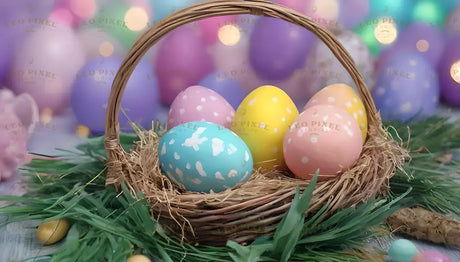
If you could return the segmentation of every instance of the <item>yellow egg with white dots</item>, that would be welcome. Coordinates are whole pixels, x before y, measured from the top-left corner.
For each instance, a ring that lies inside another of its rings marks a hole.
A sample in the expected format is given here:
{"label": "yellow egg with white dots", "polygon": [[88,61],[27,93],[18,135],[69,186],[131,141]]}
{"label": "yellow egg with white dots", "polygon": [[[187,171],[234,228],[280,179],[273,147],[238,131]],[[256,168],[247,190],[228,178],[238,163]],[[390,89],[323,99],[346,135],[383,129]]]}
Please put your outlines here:
{"label": "yellow egg with white dots", "polygon": [[243,139],[251,151],[255,168],[262,168],[262,170],[283,169],[286,167],[282,151],[284,135],[291,124],[299,114],[295,105],[289,96],[284,91],[277,87],[266,85],[256,89],[246,96],[238,108],[232,122],[232,130]]}
{"label": "yellow egg with white dots", "polygon": [[366,110],[362,101],[358,94],[353,90],[353,88],[345,84],[337,83],[325,87],[318,92],[312,97],[310,99],[303,109],[304,110],[312,106],[322,104],[328,104],[341,107],[347,111],[357,121],[360,128],[362,135],[363,143],[366,139],[367,135],[367,127],[368,127]]}

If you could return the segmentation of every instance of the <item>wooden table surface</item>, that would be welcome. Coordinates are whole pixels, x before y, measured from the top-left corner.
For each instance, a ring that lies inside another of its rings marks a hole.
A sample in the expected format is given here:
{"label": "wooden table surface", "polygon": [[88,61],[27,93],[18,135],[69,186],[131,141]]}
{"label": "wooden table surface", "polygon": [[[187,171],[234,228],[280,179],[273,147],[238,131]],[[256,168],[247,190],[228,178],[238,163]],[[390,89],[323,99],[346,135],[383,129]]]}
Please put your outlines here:
{"label": "wooden table surface", "polygon": [[[45,247],[39,243],[35,236],[36,228],[40,221],[25,221],[27,222],[9,224],[0,228],[0,262],[18,262],[26,259],[43,256],[52,253],[55,249],[59,248],[59,244]],[[56,147],[71,149],[76,145],[84,141],[83,139],[76,137],[74,131],[77,124],[69,112],[53,119],[52,123],[55,128],[51,129],[42,128],[36,132],[30,141],[30,151],[44,153],[53,154],[57,153]],[[413,241],[420,250],[436,250],[445,254],[450,257],[452,262],[460,262],[460,249],[435,245],[419,241]],[[8,181],[0,183],[0,194],[14,194],[19,195],[23,193],[24,189],[18,184],[18,174]],[[391,243],[392,239],[387,239],[378,242],[371,240],[372,244],[376,245],[387,251]],[[0,217],[0,224],[7,219],[4,217]],[[460,111],[453,114],[458,118],[460,117]],[[36,262],[43,262],[47,260],[29,260]],[[0,202],[0,206],[7,204]]]}

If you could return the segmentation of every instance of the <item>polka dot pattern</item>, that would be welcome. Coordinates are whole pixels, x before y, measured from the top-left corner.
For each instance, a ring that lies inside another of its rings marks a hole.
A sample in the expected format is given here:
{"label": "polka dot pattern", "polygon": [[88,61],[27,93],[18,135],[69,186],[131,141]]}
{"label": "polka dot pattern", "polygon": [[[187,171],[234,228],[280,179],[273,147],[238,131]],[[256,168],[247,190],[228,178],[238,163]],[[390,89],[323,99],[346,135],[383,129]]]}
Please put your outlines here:
{"label": "polka dot pattern", "polygon": [[224,98],[214,91],[200,86],[191,86],[180,93],[176,98],[171,105],[168,117],[168,130],[180,124],[195,121],[203,121],[215,123],[231,129],[231,124],[235,111],[233,108]]}
{"label": "polka dot pattern", "polygon": [[356,120],[343,108],[326,104],[321,104],[309,107],[292,123],[293,131],[286,133],[283,144],[283,152],[286,164],[291,171],[298,177],[310,180],[318,168],[320,171],[320,180],[334,177],[353,165],[354,162],[358,159],[362,149],[362,141],[360,128]]}
{"label": "polka dot pattern", "polygon": [[[367,136],[367,116],[366,111],[362,102],[360,98],[356,92],[351,87],[344,84],[334,84],[326,87],[321,90],[313,96],[304,108],[304,110],[310,107],[315,105],[324,104],[338,106],[344,109],[357,121],[360,128],[362,137],[362,141],[364,142]],[[382,95],[385,93],[385,89],[381,87],[376,87],[375,92]]]}

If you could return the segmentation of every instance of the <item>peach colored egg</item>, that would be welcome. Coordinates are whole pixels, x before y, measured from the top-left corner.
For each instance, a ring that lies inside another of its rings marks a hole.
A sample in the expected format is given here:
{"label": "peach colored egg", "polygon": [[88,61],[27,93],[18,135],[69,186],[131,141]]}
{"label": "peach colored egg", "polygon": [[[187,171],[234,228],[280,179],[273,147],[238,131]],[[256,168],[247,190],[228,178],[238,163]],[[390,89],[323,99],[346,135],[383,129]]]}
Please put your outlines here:
{"label": "peach colored egg", "polygon": [[171,105],[169,113],[167,126],[168,130],[180,124],[196,121],[200,121],[214,123],[230,129],[233,117],[235,114],[235,110],[228,102],[228,101],[216,92],[210,89],[197,85],[195,86],[191,86],[178,94]]}
{"label": "peach colored egg", "polygon": [[367,136],[367,116],[365,108],[363,103],[358,94],[354,90],[353,88],[345,84],[339,83],[337,84],[333,84],[325,87],[315,94],[308,102],[305,106],[304,110],[312,106],[320,104],[328,104],[341,107],[351,114],[358,123],[361,130],[362,136],[362,141],[364,142]]}
{"label": "peach colored egg", "polygon": [[288,167],[297,177],[310,180],[317,170],[320,169],[320,180],[324,180],[334,178],[351,167],[359,157],[362,150],[362,141],[360,128],[354,118],[343,109],[336,106],[322,104],[309,107],[297,117],[284,137],[283,146],[283,152],[286,163]]}

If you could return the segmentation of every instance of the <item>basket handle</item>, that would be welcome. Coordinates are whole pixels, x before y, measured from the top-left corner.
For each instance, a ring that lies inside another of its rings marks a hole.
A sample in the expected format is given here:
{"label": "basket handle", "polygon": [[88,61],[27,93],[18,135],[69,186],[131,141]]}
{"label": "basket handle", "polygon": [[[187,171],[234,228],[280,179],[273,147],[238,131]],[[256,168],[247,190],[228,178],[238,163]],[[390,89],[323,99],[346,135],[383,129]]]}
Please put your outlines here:
{"label": "basket handle", "polygon": [[311,19],[302,14],[291,9],[265,0],[212,0],[185,8],[166,17],[150,28],[138,38],[129,51],[115,77],[112,86],[107,109],[105,133],[105,146],[108,159],[108,173],[105,185],[113,184],[118,186],[122,179],[122,166],[127,156],[120,144],[119,137],[119,121],[118,117],[123,93],[129,78],[137,64],[148,50],[164,36],[174,29],[185,24],[205,18],[215,16],[243,14],[248,14],[278,18],[303,27],[309,30],[324,42],[348,72],[354,81],[360,94],[366,110],[369,125],[382,125],[370,93],[354,61],[334,35]]}

